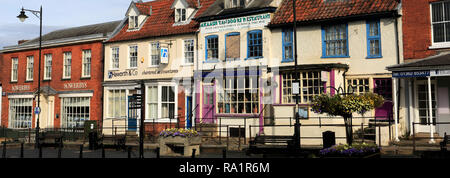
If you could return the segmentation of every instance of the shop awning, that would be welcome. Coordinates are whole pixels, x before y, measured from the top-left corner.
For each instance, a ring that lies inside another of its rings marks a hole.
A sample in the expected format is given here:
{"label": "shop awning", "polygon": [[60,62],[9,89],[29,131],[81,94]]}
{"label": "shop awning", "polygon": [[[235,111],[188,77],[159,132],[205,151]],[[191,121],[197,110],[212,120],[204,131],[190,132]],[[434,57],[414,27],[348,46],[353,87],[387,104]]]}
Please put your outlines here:
{"label": "shop awning", "polygon": [[450,76],[450,52],[445,52],[440,54],[417,60],[412,62],[395,65],[390,66],[386,67],[388,71],[392,71],[394,79],[395,78],[420,77],[435,76]]}

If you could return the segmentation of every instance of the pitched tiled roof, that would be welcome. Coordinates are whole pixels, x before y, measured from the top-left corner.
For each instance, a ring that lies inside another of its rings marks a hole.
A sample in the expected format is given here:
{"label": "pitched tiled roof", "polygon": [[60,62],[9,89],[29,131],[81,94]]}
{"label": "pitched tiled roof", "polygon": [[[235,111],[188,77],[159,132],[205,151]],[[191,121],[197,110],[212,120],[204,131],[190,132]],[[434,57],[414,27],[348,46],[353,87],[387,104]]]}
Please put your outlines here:
{"label": "pitched tiled roof", "polygon": [[[144,7],[148,8],[145,11],[149,12],[149,7],[152,6],[152,15],[150,15],[140,29],[136,31],[128,31],[128,23],[124,23],[124,25],[120,31],[113,37],[106,42],[113,42],[131,40],[153,37],[181,34],[192,33],[198,31],[198,22],[191,20],[189,24],[183,25],[179,25],[173,26],[174,22],[174,10],[170,8],[174,1],[175,0],[156,0],[148,2],[140,3],[136,3],[136,5],[144,8]],[[200,0],[201,7],[196,13],[196,17],[204,12],[215,0]]]}
{"label": "pitched tiled roof", "polygon": [[[364,15],[388,12],[392,11],[396,9],[399,3],[397,1],[399,0],[342,0],[334,2],[324,2],[324,0],[296,0],[296,17],[298,22],[318,21],[323,20],[327,20],[344,17]],[[293,15],[292,0],[284,0],[280,6],[280,7],[274,15],[271,25],[279,24],[292,23],[293,21]]]}

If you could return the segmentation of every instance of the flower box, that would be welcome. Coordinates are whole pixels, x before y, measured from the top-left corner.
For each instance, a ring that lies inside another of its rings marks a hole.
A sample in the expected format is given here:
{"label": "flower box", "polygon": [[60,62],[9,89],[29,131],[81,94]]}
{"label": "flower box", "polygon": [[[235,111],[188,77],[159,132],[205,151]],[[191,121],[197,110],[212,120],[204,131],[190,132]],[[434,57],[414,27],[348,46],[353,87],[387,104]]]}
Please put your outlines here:
{"label": "flower box", "polygon": [[196,149],[195,155],[200,155],[200,150],[201,138],[196,131],[191,130],[179,129],[166,129],[160,133],[159,141],[160,153],[161,156],[181,156],[185,157],[192,156],[193,149]]}

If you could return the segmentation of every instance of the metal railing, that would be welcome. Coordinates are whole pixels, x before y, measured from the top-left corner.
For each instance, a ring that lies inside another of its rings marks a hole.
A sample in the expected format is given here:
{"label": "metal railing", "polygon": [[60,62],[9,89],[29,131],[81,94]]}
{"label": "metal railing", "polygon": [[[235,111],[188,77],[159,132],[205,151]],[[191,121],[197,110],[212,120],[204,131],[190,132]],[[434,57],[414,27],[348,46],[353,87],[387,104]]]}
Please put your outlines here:
{"label": "metal railing", "polygon": [[[432,137],[430,132],[429,134],[431,135],[428,137],[417,137],[416,134],[416,125],[425,125],[430,126],[430,124],[433,124],[434,126],[441,125],[446,125],[450,124],[450,122],[433,122],[419,123],[413,122],[412,125],[412,136],[413,148],[413,152],[417,151],[416,150],[417,145],[416,144],[416,140],[419,139],[437,139],[439,140],[445,138],[443,137],[437,136],[439,137],[434,137],[434,132]],[[446,133],[450,132],[450,131],[445,131]]]}

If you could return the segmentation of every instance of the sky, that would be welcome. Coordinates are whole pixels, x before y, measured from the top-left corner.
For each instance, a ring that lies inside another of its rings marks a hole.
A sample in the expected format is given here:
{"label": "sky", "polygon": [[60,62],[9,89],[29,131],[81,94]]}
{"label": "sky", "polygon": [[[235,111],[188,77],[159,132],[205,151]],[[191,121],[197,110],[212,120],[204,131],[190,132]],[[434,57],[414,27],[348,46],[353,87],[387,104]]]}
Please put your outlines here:
{"label": "sky", "polygon": [[66,28],[94,24],[118,20],[122,20],[132,0],[0,0],[0,50],[5,46],[17,45],[18,40],[29,40],[39,37],[39,18],[38,18],[30,12],[26,12],[26,14],[29,18],[22,23],[17,17],[20,13],[22,7],[32,10],[38,10],[42,6],[43,10],[42,14],[43,20],[43,34],[56,30]]}

